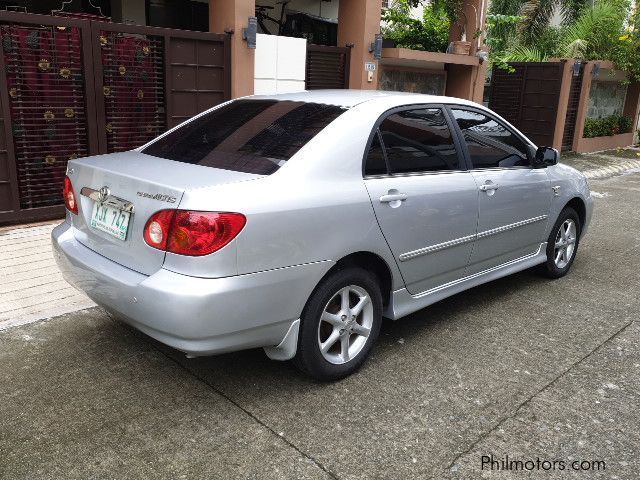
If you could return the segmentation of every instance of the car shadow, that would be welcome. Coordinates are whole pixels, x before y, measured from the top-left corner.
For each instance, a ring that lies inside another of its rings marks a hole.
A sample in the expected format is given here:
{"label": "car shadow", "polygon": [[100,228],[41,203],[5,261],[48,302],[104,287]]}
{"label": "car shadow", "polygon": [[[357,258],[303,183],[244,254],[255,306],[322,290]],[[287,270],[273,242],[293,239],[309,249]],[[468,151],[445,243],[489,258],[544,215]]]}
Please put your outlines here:
{"label": "car shadow", "polygon": [[[464,316],[470,314],[479,307],[488,303],[498,305],[520,291],[541,281],[540,277],[531,270],[526,270],[470,289],[450,297],[418,311],[398,321],[384,319],[378,342],[372,352],[372,358],[365,365],[381,361],[389,354],[396,354],[396,344],[407,342],[447,325],[451,318]],[[214,387],[235,384],[253,385],[259,390],[259,383],[270,382],[281,385],[296,383],[305,387],[324,384],[310,379],[301,373],[289,362],[270,361],[261,349],[254,349],[212,356],[188,358],[181,352],[165,345],[137,331],[132,327],[126,326],[130,332],[149,343],[157,350],[191,374]],[[358,375],[363,374],[361,369]]]}

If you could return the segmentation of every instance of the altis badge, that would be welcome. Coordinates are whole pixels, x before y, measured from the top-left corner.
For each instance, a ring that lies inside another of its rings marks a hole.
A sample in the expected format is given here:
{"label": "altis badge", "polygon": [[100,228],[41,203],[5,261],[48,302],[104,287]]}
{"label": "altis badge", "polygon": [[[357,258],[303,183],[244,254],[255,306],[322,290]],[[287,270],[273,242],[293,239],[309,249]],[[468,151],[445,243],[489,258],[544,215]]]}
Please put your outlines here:
{"label": "altis badge", "polygon": [[142,192],[138,191],[137,195],[141,197],[148,198],[152,199],[169,203],[175,203],[177,199],[175,197],[168,195],[158,193],[156,194],[151,194],[146,192]]}

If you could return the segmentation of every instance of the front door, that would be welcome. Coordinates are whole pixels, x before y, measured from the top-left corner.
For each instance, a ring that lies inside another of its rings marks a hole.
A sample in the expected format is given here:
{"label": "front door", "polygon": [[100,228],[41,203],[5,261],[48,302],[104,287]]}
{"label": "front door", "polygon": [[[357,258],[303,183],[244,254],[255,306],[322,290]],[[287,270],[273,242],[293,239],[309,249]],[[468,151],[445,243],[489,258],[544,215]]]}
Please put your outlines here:
{"label": "front door", "polygon": [[521,137],[484,111],[454,107],[451,112],[461,130],[473,169],[471,171],[479,192],[478,207],[478,234],[467,274],[474,274],[537,252],[544,239],[552,196],[550,183],[545,169],[535,169],[530,166],[529,149]]}
{"label": "front door", "polygon": [[456,148],[450,126],[442,108],[422,107],[391,112],[381,123],[372,140],[365,169],[365,181],[378,222],[398,264],[408,291],[412,294],[417,294],[462,277],[471,253],[476,233],[478,189],[471,173],[465,170],[463,161]]}

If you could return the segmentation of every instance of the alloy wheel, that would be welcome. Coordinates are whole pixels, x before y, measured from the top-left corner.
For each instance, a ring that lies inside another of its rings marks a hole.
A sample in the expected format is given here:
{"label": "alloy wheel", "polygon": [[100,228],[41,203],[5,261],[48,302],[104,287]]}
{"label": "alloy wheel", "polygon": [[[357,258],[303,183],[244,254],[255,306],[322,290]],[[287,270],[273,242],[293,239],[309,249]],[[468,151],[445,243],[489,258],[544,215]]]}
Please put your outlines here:
{"label": "alloy wheel", "polygon": [[323,311],[318,327],[318,344],[320,351],[325,359],[332,364],[345,364],[357,356],[366,344],[373,324],[374,314],[371,299],[366,290],[356,285],[349,285],[336,292],[326,305]]}
{"label": "alloy wheel", "polygon": [[554,260],[555,264],[558,269],[564,269],[570,262],[575,251],[577,236],[577,229],[575,221],[570,218],[563,222],[558,230],[555,241],[554,254]]}

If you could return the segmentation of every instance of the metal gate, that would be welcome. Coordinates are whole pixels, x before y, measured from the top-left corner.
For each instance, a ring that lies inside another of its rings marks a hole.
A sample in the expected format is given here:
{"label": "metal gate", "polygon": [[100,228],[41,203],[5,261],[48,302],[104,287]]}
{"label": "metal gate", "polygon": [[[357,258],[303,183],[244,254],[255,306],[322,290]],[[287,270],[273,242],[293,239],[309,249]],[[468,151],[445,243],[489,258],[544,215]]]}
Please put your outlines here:
{"label": "metal gate", "polygon": [[492,81],[489,107],[520,130],[538,145],[552,145],[555,127],[563,73],[563,64],[559,62],[525,62],[510,64],[516,72],[510,73],[502,69],[494,68],[492,74]]}
{"label": "metal gate", "polygon": [[62,214],[61,188],[68,160],[82,156],[128,150],[143,144],[165,130],[206,109],[230,98],[230,43],[227,35],[128,25],[74,18],[6,12],[0,12],[0,33],[2,40],[0,53],[0,224],[54,218]]}
{"label": "metal gate", "polygon": [[347,89],[349,84],[350,48],[308,44],[307,46],[306,75],[305,86],[307,90],[320,89]]}

